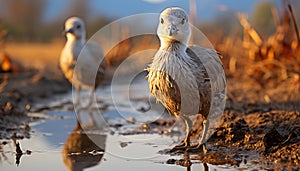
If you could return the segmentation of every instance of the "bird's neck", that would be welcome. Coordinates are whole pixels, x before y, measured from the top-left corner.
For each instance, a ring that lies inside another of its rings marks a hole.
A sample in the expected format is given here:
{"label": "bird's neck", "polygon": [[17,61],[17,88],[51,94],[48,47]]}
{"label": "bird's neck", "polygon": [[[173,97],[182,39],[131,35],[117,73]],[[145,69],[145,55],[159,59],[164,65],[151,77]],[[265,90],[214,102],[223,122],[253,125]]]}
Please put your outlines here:
{"label": "bird's neck", "polygon": [[81,44],[85,42],[85,37],[84,36],[78,37],[74,35],[68,34],[67,37],[67,43],[76,44]]}
{"label": "bird's neck", "polygon": [[186,51],[187,48],[186,45],[181,43],[181,42],[172,40],[174,41],[170,42],[165,42],[161,41],[161,44],[160,49],[159,49],[154,57],[153,61],[156,62],[161,63],[163,66],[164,64],[165,63],[179,63],[183,61],[187,62],[190,61],[190,58]]}
{"label": "bird's neck", "polygon": [[188,47],[184,44],[178,41],[170,39],[166,39],[166,40],[161,41],[160,51],[161,50],[169,52],[181,52],[185,53],[187,48]]}
{"label": "bird's neck", "polygon": [[68,37],[66,45],[67,46],[72,48],[73,47],[82,47],[84,45],[85,41],[86,40],[81,39],[77,39],[71,38],[69,39]]}
{"label": "bird's neck", "polygon": [[[155,71],[161,71],[172,77],[175,80],[177,80],[185,77],[184,73],[186,73],[191,72],[187,70],[187,66],[191,66],[193,62],[192,63],[191,57],[187,54],[186,49],[187,49],[186,45],[185,45],[178,41],[174,41],[169,43],[163,42],[161,40],[161,46],[160,48],[155,55],[153,59],[153,61],[150,67]],[[186,70],[184,71],[186,72],[182,72],[182,69]]]}

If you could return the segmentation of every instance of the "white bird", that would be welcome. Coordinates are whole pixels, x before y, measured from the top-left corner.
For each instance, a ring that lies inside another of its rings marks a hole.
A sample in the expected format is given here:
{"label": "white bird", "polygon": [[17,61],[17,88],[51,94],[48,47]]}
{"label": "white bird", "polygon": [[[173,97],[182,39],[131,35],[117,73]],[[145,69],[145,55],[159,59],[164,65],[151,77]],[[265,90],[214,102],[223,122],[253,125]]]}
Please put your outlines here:
{"label": "white bird", "polygon": [[[90,89],[90,94],[88,103],[87,107],[90,108],[92,104],[95,90],[104,80],[104,76],[106,64],[104,59],[102,61],[103,55],[101,48],[96,42],[86,42],[86,34],[84,22],[80,18],[76,17],[71,17],[66,20],[64,32],[67,38],[67,41],[61,53],[60,60],[60,67],[66,78],[72,83],[76,90],[75,106],[80,104],[80,93],[81,89]],[[79,60],[79,55],[81,56]]]}
{"label": "white bird", "polygon": [[[221,98],[218,100],[224,102],[226,89],[226,82],[222,63],[217,52],[213,50],[200,47],[195,45],[188,47],[187,46],[191,34],[190,27],[188,20],[188,16],[184,10],[180,8],[174,7],[165,9],[160,15],[157,31],[160,41],[160,47],[154,57],[152,62],[149,66],[148,71],[148,80],[150,91],[156,98],[160,102],[165,106],[165,108],[178,118],[182,118],[186,127],[186,135],[182,144],[175,146],[172,150],[189,150],[187,151],[200,150],[201,146],[206,153],[205,141],[209,122],[207,118],[210,111],[211,106],[219,106],[217,105],[212,105],[212,98]],[[193,124],[189,117],[195,114],[200,114],[204,117],[202,135],[198,143],[193,146],[190,141],[191,131]],[[215,111],[219,109],[214,109]]]}

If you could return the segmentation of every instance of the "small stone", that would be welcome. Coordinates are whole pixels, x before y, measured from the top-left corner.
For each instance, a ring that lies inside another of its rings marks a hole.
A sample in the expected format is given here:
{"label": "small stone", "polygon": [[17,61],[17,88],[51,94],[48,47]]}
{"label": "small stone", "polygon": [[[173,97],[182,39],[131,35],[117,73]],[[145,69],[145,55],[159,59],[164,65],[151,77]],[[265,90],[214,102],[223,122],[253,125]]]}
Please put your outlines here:
{"label": "small stone", "polygon": [[275,127],[274,127],[267,133],[266,133],[263,139],[264,145],[266,149],[267,150],[274,146],[276,146],[283,142],[284,140],[284,139],[279,133]]}
{"label": "small stone", "polygon": [[177,160],[175,159],[168,159],[166,162],[166,164],[175,164]]}
{"label": "small stone", "polygon": [[29,155],[31,155],[32,151],[30,150],[26,150],[26,154]]}
{"label": "small stone", "polygon": [[129,145],[128,144],[127,142],[121,142],[120,144],[121,148],[123,148]]}
{"label": "small stone", "polygon": [[134,124],[136,121],[137,120],[133,117],[129,117],[127,120],[129,123]]}
{"label": "small stone", "polygon": [[5,108],[4,109],[5,113],[6,113],[10,112],[13,108],[13,106],[11,102],[7,102]]}
{"label": "small stone", "polygon": [[30,104],[26,104],[25,109],[27,111],[29,111],[31,108]]}
{"label": "small stone", "polygon": [[140,127],[145,131],[149,130],[147,129],[149,128],[147,124],[144,124]]}

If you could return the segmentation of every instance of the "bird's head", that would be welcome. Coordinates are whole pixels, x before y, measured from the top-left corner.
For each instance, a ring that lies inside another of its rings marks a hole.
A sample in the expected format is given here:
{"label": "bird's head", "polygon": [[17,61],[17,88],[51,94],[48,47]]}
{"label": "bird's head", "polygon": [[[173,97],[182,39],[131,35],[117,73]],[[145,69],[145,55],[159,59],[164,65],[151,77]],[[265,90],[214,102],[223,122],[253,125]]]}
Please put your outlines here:
{"label": "bird's head", "polygon": [[164,45],[162,44],[167,44],[174,41],[178,41],[184,44],[186,46],[190,38],[190,26],[188,20],[188,16],[184,10],[180,8],[176,7],[171,7],[173,8],[168,8],[163,11],[160,15],[159,20],[159,24],[158,26],[157,33],[160,39],[162,47]]}
{"label": "bird's head", "polygon": [[65,25],[64,33],[67,37],[69,39],[84,40],[86,32],[85,33],[85,28],[83,20],[77,17],[71,17],[66,20]]}

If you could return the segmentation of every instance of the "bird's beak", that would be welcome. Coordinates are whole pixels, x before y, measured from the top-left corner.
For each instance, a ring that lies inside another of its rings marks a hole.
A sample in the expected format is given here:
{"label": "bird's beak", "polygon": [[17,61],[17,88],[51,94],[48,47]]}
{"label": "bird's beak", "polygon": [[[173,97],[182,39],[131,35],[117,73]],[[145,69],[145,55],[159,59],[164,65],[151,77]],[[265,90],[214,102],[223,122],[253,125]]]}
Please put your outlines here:
{"label": "bird's beak", "polygon": [[64,30],[63,33],[63,35],[66,35],[68,33],[74,33],[74,30],[72,28],[68,30]]}
{"label": "bird's beak", "polygon": [[177,29],[175,25],[171,24],[171,26],[169,28],[169,36],[171,36],[177,33],[178,30]]}

